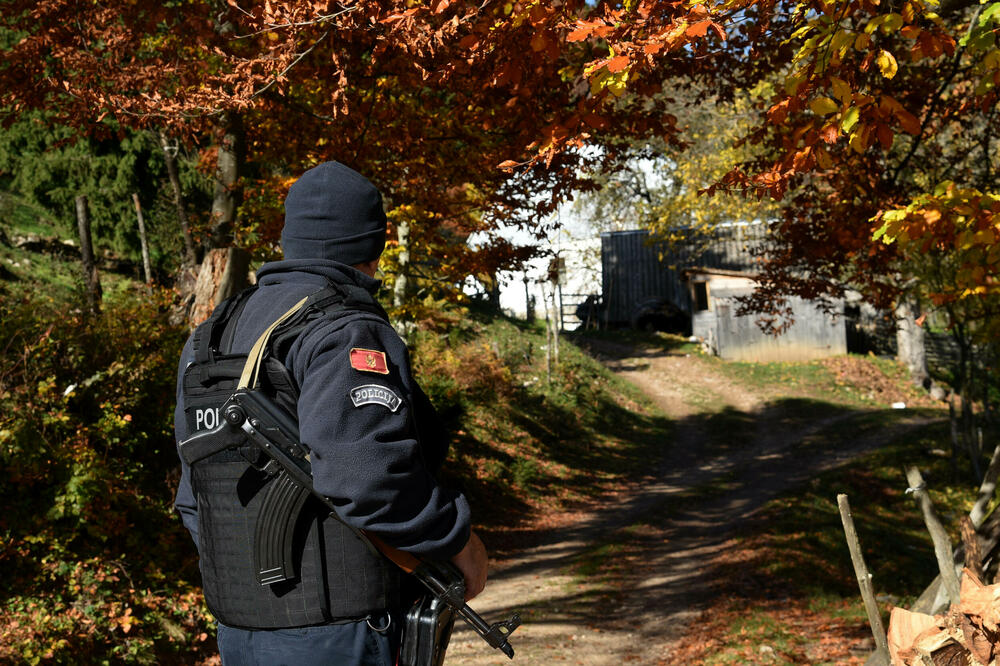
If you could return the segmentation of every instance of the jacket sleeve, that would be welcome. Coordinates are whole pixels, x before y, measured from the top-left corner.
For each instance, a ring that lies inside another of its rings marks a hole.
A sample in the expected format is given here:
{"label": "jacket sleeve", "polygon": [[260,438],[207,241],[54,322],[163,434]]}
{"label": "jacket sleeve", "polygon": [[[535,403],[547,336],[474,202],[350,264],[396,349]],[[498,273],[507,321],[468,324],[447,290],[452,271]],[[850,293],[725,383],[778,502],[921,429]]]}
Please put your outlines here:
{"label": "jacket sleeve", "polygon": [[[174,506],[181,516],[182,522],[190,533],[196,545],[199,543],[198,517],[197,503],[193,491],[189,466],[181,459],[181,476],[175,497]],[[187,425],[184,412],[183,393],[183,378],[184,372],[193,355],[192,342],[190,338],[185,345],[181,356],[178,373],[177,388],[177,397],[174,418],[175,441],[179,443],[188,436]]]}
{"label": "jacket sleeve", "polygon": [[432,559],[448,559],[462,549],[470,535],[470,512],[465,496],[438,485],[431,467],[440,453],[427,448],[419,429],[413,401],[425,399],[411,376],[407,350],[395,331],[383,322],[368,318],[352,318],[346,323],[324,323],[307,332],[293,345],[287,360],[299,384],[298,416],[301,439],[311,451],[314,487],[335,502],[340,517],[355,528],[370,530],[392,546]]}

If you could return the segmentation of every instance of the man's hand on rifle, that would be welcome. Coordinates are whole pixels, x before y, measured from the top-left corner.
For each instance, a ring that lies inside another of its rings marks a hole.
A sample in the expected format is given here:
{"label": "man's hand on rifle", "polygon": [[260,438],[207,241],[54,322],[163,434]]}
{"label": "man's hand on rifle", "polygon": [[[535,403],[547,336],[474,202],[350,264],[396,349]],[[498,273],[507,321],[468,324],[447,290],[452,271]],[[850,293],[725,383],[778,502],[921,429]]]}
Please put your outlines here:
{"label": "man's hand on rifle", "polygon": [[461,551],[452,558],[452,562],[464,575],[466,591],[464,600],[469,601],[479,594],[484,588],[487,580],[488,558],[484,544],[473,530],[468,541]]}

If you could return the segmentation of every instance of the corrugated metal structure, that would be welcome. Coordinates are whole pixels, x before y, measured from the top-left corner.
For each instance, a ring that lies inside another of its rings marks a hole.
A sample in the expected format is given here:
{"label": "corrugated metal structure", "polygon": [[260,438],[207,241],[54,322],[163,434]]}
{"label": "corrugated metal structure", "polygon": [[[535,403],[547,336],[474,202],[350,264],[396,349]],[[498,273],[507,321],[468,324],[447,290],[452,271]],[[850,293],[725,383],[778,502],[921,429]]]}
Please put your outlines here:
{"label": "corrugated metal structure", "polygon": [[753,276],[747,273],[714,269],[692,269],[686,273],[696,311],[692,312],[692,334],[700,339],[706,350],[727,360],[764,362],[777,361],[802,361],[828,357],[847,353],[846,330],[842,302],[835,313],[830,313],[810,302],[796,297],[789,297],[788,303],[794,323],[779,336],[767,335],[760,330],[754,316],[738,316],[738,297],[749,295],[755,287]]}
{"label": "corrugated metal structure", "polygon": [[692,312],[691,300],[687,286],[681,282],[681,270],[695,266],[734,270],[751,270],[756,264],[755,250],[761,248],[766,241],[766,226],[763,222],[720,225],[712,235],[699,234],[681,243],[651,242],[648,230],[638,230],[601,233],[602,297],[607,323],[629,324],[638,305],[655,299],[668,301],[688,314]]}

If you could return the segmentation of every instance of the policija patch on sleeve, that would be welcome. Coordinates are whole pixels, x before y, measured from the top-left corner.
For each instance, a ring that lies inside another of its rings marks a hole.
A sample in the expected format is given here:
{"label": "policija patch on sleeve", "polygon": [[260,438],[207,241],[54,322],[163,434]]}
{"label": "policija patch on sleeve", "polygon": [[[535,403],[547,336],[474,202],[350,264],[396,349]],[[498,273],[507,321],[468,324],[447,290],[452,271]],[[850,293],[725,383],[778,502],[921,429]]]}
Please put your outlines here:
{"label": "policija patch on sleeve", "polygon": [[352,368],[359,371],[383,374],[389,374],[385,352],[360,348],[352,348],[350,351],[350,360]]}
{"label": "policija patch on sleeve", "polygon": [[373,384],[369,384],[353,388],[350,393],[352,401],[355,407],[359,407],[370,404],[376,404],[383,405],[393,413],[398,409],[401,403],[401,398],[395,394],[392,390],[387,387]]}

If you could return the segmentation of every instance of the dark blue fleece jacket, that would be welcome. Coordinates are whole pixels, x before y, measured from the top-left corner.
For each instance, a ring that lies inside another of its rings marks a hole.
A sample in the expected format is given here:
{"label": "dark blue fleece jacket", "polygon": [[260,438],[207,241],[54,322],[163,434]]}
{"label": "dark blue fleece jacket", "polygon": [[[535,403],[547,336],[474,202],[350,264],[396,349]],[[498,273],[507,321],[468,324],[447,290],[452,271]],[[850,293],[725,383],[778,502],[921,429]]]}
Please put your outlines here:
{"label": "dark blue fleece jacket", "polygon": [[[406,346],[388,323],[369,314],[359,313],[312,325],[291,345],[285,363],[300,388],[298,415],[301,440],[311,451],[315,488],[336,502],[339,517],[356,528],[371,531],[393,546],[431,559],[449,559],[467,543],[470,530],[470,511],[464,495],[441,487],[434,477],[447,452],[447,444],[432,406],[412,376]],[[266,327],[304,297],[322,288],[328,282],[359,286],[374,295],[380,283],[351,267],[329,260],[289,260],[265,264],[258,273],[258,287],[239,319],[233,345],[234,353],[246,353]],[[175,503],[187,528],[198,542],[197,506],[190,483],[190,470],[184,464]],[[178,442],[188,437],[180,383],[174,428]],[[352,349],[384,353],[385,365],[376,353],[374,369],[358,362],[357,350],[352,361]],[[182,354],[179,376],[194,357],[190,338]]]}

